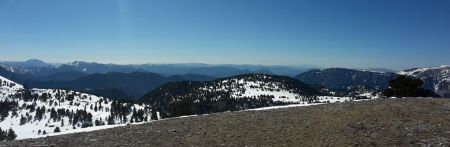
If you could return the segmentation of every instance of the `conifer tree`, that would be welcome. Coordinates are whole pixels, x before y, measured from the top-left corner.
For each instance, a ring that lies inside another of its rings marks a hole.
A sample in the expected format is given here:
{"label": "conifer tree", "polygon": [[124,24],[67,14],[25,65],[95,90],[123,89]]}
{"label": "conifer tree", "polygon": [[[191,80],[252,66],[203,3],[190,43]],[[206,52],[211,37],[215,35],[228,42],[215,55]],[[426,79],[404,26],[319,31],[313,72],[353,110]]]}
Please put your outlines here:
{"label": "conifer tree", "polygon": [[6,140],[7,136],[6,132],[4,131],[0,128],[0,141]]}
{"label": "conifer tree", "polygon": [[8,140],[15,140],[17,136],[13,129],[11,127],[8,132],[7,139]]}
{"label": "conifer tree", "polygon": [[54,129],[54,133],[56,133],[61,132],[59,127],[57,127]]}
{"label": "conifer tree", "polygon": [[108,121],[108,125],[114,125],[115,124],[114,119],[114,117],[113,116],[109,116]]}
{"label": "conifer tree", "polygon": [[20,124],[18,125],[22,125],[26,124],[27,120],[27,118],[22,115],[21,114]]}

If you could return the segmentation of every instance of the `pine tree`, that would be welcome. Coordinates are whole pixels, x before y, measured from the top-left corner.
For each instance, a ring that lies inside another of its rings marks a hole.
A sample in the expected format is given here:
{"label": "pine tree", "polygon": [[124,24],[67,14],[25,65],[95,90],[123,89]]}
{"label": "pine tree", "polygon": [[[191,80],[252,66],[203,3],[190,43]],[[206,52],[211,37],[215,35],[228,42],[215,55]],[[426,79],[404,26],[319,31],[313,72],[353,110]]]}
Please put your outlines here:
{"label": "pine tree", "polygon": [[100,120],[95,120],[95,126],[101,126],[105,124]]}
{"label": "pine tree", "polygon": [[152,109],[151,112],[151,120],[158,120],[157,114],[156,110]]}
{"label": "pine tree", "polygon": [[21,114],[20,124],[18,125],[22,125],[26,124],[27,120],[27,118],[22,115]]}
{"label": "pine tree", "polygon": [[0,128],[0,141],[6,140],[7,136],[6,132],[4,131]]}
{"label": "pine tree", "polygon": [[54,133],[56,133],[61,132],[59,127],[57,127],[54,129]]}
{"label": "pine tree", "polygon": [[72,122],[73,118],[73,113],[71,113],[71,115],[69,117],[69,125],[71,125],[73,121]]}
{"label": "pine tree", "polygon": [[98,110],[101,111],[103,107],[102,108],[102,103],[100,101],[99,105]]}
{"label": "pine tree", "polygon": [[114,125],[115,123],[113,115],[112,117],[111,115],[108,119],[108,125]]}
{"label": "pine tree", "polygon": [[8,132],[7,139],[8,140],[15,140],[17,136],[13,129],[11,127]]}
{"label": "pine tree", "polygon": [[55,107],[52,107],[50,115],[50,118],[53,118],[54,121],[56,121],[58,115],[55,109],[53,108]]}

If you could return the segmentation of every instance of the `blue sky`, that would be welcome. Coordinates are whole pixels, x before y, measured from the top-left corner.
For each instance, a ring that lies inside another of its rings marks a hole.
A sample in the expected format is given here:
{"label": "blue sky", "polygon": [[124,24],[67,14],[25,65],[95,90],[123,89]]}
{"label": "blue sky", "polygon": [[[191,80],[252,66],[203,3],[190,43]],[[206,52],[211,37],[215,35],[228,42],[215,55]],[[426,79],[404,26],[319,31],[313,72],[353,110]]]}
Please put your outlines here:
{"label": "blue sky", "polygon": [[25,60],[31,58],[36,58],[51,62],[67,62],[78,60],[125,64],[130,63],[182,63],[199,62],[204,63],[286,65],[296,65],[307,64],[325,67],[341,67],[360,68],[381,67],[399,69],[450,64],[450,1],[444,0],[289,0],[114,0],[0,0],[0,60]]}

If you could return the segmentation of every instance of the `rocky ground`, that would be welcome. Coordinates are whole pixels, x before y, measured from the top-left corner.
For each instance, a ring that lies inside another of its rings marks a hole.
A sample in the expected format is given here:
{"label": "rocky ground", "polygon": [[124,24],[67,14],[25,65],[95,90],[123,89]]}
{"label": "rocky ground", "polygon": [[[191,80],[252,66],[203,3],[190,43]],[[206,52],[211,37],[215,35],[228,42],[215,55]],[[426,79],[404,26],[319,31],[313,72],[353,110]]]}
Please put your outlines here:
{"label": "rocky ground", "polygon": [[36,139],[1,142],[0,146],[425,146],[429,145],[440,146],[450,146],[450,99],[414,98],[406,98],[402,99],[382,99],[369,101],[332,104],[259,111],[250,111],[223,113],[184,118],[169,119],[140,125],[133,125],[98,131],[65,135]]}

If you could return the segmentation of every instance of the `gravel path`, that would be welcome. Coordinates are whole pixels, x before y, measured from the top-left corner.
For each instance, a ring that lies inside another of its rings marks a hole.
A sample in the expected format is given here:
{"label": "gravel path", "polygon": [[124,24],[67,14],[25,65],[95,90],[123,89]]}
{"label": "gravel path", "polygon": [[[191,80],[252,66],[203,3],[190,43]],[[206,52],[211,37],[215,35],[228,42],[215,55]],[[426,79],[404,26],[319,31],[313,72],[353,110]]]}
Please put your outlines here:
{"label": "gravel path", "polygon": [[386,99],[358,102],[351,102],[336,104],[331,104],[260,111],[250,111],[223,113],[184,118],[169,119],[140,125],[133,125],[104,130],[34,139],[15,141],[1,142],[0,146],[412,146],[418,146],[430,144],[440,146],[450,146],[450,99],[414,98],[406,98],[404,99]]}

